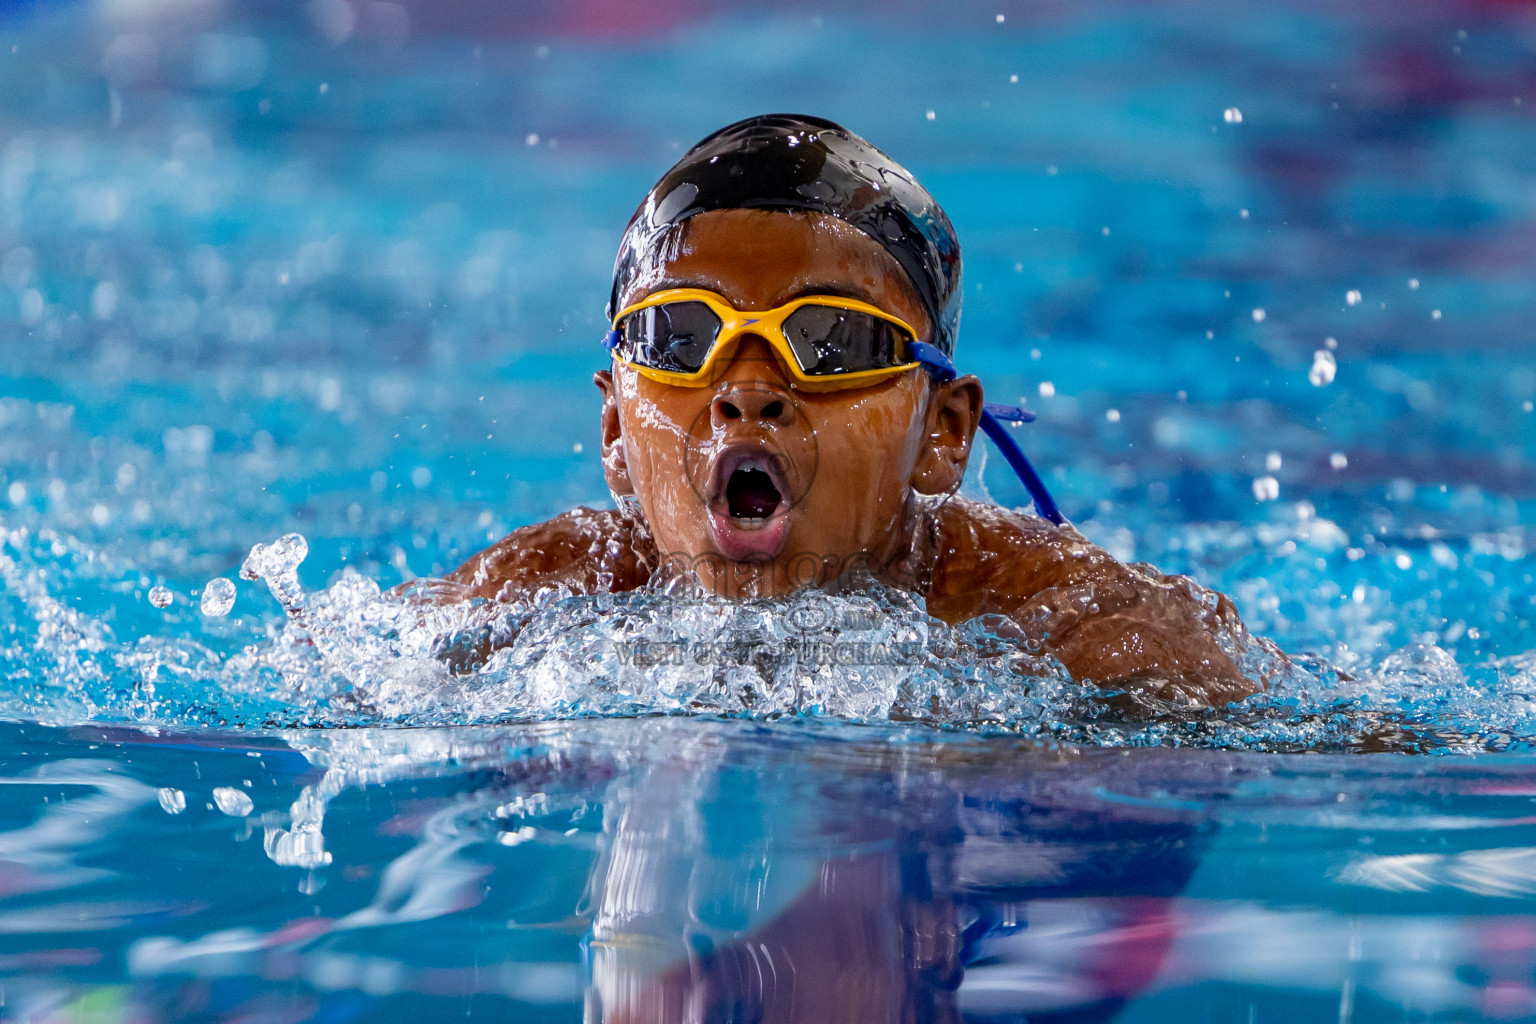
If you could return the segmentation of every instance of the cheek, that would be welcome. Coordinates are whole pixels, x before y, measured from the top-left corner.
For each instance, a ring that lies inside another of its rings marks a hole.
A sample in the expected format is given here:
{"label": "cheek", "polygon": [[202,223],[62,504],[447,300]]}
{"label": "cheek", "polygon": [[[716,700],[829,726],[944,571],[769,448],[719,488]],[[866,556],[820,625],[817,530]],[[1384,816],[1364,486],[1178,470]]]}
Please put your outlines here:
{"label": "cheek", "polygon": [[920,402],[906,389],[891,389],[875,395],[863,395],[835,406],[825,405],[816,410],[816,431],[818,439],[818,491],[825,491],[827,500],[845,508],[904,501],[909,486],[921,437]]}
{"label": "cheek", "polygon": [[684,446],[682,429],[663,410],[647,402],[639,401],[629,404],[622,416],[622,429],[625,445],[625,454],[635,485],[643,487],[654,487],[665,475],[665,467],[676,462]]}
{"label": "cheek", "polygon": [[680,512],[703,503],[694,494],[682,470],[687,444],[688,424],[698,417],[700,409],[707,410],[707,396],[677,389],[661,389],[659,394],[634,382],[634,374],[629,380],[620,382],[620,415],[626,460],[630,478],[648,518],[654,522],[658,516]]}

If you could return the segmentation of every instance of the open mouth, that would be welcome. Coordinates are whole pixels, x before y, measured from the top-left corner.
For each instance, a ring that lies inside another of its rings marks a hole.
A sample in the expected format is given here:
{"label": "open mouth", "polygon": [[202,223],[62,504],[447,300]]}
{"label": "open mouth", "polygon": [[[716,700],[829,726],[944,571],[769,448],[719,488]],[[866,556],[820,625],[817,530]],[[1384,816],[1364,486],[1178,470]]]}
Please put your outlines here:
{"label": "open mouth", "polygon": [[793,504],[782,456],[757,446],[737,445],[718,453],[712,476],[711,499],[708,503],[711,528],[717,549],[731,560],[754,561],[775,557],[785,543],[789,529],[789,512]]}
{"label": "open mouth", "polygon": [[730,518],[745,526],[766,521],[781,505],[783,498],[769,471],[754,461],[737,467],[729,475],[724,494]]}

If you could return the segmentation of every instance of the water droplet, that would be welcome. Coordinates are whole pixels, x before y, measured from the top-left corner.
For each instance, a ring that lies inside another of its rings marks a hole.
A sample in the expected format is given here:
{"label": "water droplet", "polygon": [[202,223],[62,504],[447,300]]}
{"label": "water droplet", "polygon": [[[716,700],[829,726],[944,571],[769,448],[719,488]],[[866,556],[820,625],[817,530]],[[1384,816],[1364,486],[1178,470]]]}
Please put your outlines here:
{"label": "water droplet", "polygon": [[1282,457],[1280,453],[1275,450],[1267,454],[1265,462],[1265,467],[1267,472],[1272,473],[1278,472],[1281,468],[1283,463]]}
{"label": "water droplet", "polygon": [[1325,348],[1331,351],[1337,349],[1338,345],[1337,339],[1333,337],[1327,337],[1324,342]]}
{"label": "water droplet", "polygon": [[1420,286],[1420,281],[1416,278],[1410,278],[1408,281],[1408,286],[1410,290],[1417,290]]}
{"label": "water droplet", "polygon": [[1001,24],[1005,22],[1005,15],[1002,13],[998,13],[995,18],[996,23]]}
{"label": "water droplet", "polygon": [[925,115],[927,120],[932,121],[936,119],[936,111],[931,109],[927,110]]}
{"label": "water droplet", "polygon": [[1440,320],[1442,317],[1442,310],[1436,309],[1431,312],[1432,319],[1436,320]]}
{"label": "water droplet", "polygon": [[165,787],[159,789],[157,794],[159,804],[165,813],[173,815],[181,813],[187,807],[184,793],[177,789]]}
{"label": "water droplet", "polygon": [[1309,383],[1317,387],[1323,387],[1332,383],[1336,376],[1337,367],[1336,360],[1332,353],[1324,349],[1314,351],[1314,360],[1308,374]]}
{"label": "water droplet", "polygon": [[220,577],[209,580],[203,589],[200,601],[200,610],[203,615],[211,617],[221,617],[227,615],[234,604],[236,593],[234,583],[226,578]]}
{"label": "water droplet", "polygon": [[1358,305],[1362,300],[1362,294],[1359,290],[1351,289],[1346,292],[1346,301],[1347,305],[1352,306]]}
{"label": "water droplet", "polygon": [[536,147],[539,142],[539,137],[537,133],[528,133],[525,138],[525,144],[530,147]]}
{"label": "water droplet", "polygon": [[1039,395],[1043,398],[1051,398],[1057,393],[1054,384],[1050,381],[1041,381],[1038,387]]}
{"label": "water droplet", "polygon": [[1106,411],[1105,416],[1106,420],[1111,423],[1118,423],[1121,418],[1121,414],[1119,410],[1115,408],[1111,408]]}
{"label": "water droplet", "polygon": [[148,601],[154,608],[163,609],[167,607],[173,602],[174,596],[170,589],[162,585],[156,585],[149,590],[147,597]]}
{"label": "water droplet", "polygon": [[250,580],[284,574],[296,570],[308,554],[307,540],[300,533],[289,533],[268,544],[258,544],[253,547],[241,567],[240,574],[242,578]]}
{"label": "water droplet", "polygon": [[1251,316],[1254,322],[1259,323],[1265,321],[1267,314],[1263,308],[1256,308],[1252,310]]}
{"label": "water droplet", "polygon": [[1273,476],[1267,475],[1253,480],[1252,489],[1255,499],[1261,501],[1268,501],[1277,500],[1279,496],[1279,481]]}
{"label": "water droplet", "polygon": [[1224,110],[1223,115],[1223,120],[1229,124],[1237,124],[1243,122],[1243,116],[1239,108],[1233,107],[1229,107]]}
{"label": "water droplet", "polygon": [[1342,470],[1348,466],[1348,458],[1343,452],[1333,452],[1329,458],[1329,463],[1332,469],[1337,471]]}
{"label": "water droplet", "polygon": [[239,569],[241,578],[249,580],[263,579],[275,598],[292,614],[297,612],[303,601],[303,592],[297,576],[297,567],[308,555],[307,541],[301,534],[292,533],[279,538],[271,543],[254,545]]}
{"label": "water droplet", "polygon": [[1240,218],[1245,220],[1250,218],[1250,211],[1245,208],[1240,210],[1239,214]]}
{"label": "water droplet", "polygon": [[213,790],[214,802],[219,810],[225,815],[237,817],[243,817],[250,814],[254,807],[253,802],[249,796],[241,790],[231,787],[218,787]]}

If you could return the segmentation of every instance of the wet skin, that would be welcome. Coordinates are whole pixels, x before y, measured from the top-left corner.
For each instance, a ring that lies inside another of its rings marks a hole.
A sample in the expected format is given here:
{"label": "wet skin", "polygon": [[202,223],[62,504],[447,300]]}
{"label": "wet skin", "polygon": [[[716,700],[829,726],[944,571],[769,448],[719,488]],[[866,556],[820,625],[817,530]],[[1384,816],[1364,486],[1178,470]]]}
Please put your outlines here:
{"label": "wet skin", "polygon": [[[798,388],[764,338],[747,333],[717,361],[712,387],[681,387],[655,382],[619,362],[594,376],[600,390],[603,466],[610,489],[637,502],[640,515],[582,509],[521,529],[469,560],[450,577],[475,596],[513,600],[542,586],[564,584],[578,592],[635,590],[658,571],[693,573],[709,590],[731,597],[788,593],[799,585],[824,583],[862,565],[881,578],[924,594],[931,614],[953,625],[988,613],[1006,617],[1001,626],[1038,640],[1080,680],[1123,685],[1182,703],[1225,703],[1255,690],[1215,641],[1216,631],[1244,629],[1231,602],[1184,579],[1117,562],[1070,527],[948,495],[960,484],[979,420],[983,390],[974,376],[936,385],[918,368],[871,387],[821,392]],[[927,315],[899,264],[875,241],[840,220],[825,215],[733,210],[701,214],[687,221],[668,258],[641,274],[620,301],[626,306],[665,288],[692,287],[714,291],[740,311],[770,310],[802,295],[831,294],[857,298],[902,318],[930,341]],[[779,499],[768,516],[734,514],[731,468],[746,463],[766,469]]]}

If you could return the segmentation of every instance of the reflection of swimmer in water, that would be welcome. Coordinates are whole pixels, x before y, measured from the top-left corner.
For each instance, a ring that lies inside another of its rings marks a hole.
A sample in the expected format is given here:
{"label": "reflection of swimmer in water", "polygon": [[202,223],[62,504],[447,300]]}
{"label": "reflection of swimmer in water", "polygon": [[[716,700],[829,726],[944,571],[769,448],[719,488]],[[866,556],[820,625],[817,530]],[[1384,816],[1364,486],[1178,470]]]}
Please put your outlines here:
{"label": "reflection of swimmer in water", "polygon": [[[677,750],[625,781],[605,799],[602,851],[590,878],[587,1019],[595,1024],[890,1022],[1020,1021],[1081,1024],[1105,1022],[1154,981],[1176,931],[1169,901],[1190,879],[1210,828],[1197,812],[1097,801],[1059,779],[1085,771],[1078,759],[1002,757],[1009,769],[997,774],[945,757],[906,756],[883,768],[855,758],[834,789],[826,787],[823,767],[799,758],[742,765],[740,752],[703,743]],[[1080,939],[1059,949],[1041,931]],[[1100,770],[1102,782],[1114,787],[1113,773]]]}
{"label": "reflection of swimmer in water", "polygon": [[[1222,634],[1241,642],[1245,631],[1231,602],[1182,578],[1119,563],[1067,524],[998,419],[1022,412],[984,405],[980,382],[952,368],[961,297],[959,243],[943,210],[906,171],[854,134],[816,117],[764,116],[731,125],[701,142],[651,190],[623,236],[612,292],[611,368],[601,371],[603,465],[618,511],[579,510],[516,531],[463,566],[451,577],[479,597],[509,599],[560,583],[577,592],[630,590],[679,569],[725,597],[772,595],[865,573],[921,593],[932,615],[952,624],[993,613],[1059,658],[1077,679],[1124,684],[1176,700],[1221,703],[1255,690],[1217,640]],[[1038,517],[956,497],[978,427],[993,437],[1033,494]]]}

